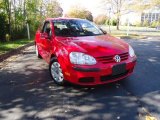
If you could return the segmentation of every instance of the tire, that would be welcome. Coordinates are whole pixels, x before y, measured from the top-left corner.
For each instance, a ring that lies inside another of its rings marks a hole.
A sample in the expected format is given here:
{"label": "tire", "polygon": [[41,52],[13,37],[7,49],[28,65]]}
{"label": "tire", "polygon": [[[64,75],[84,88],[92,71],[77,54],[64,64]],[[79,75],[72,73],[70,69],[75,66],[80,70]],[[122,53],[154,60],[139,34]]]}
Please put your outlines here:
{"label": "tire", "polygon": [[51,76],[53,80],[56,84],[61,86],[65,85],[65,82],[63,73],[60,65],[56,57],[53,57],[51,60],[50,64],[49,65],[49,71]]}
{"label": "tire", "polygon": [[39,53],[37,45],[35,45],[36,56],[41,59],[42,59],[41,55]]}

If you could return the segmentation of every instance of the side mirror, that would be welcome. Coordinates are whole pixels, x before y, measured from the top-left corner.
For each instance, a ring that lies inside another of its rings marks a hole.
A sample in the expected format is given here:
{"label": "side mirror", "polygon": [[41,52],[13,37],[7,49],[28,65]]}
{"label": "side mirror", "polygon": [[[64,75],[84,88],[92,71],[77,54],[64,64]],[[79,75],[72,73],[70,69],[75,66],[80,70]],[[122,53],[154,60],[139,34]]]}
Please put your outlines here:
{"label": "side mirror", "polygon": [[41,37],[46,39],[50,39],[52,37],[47,34],[49,33],[44,32],[46,33],[42,33]]}
{"label": "side mirror", "polygon": [[105,34],[107,34],[107,31],[103,30],[102,32]]}
{"label": "side mirror", "polygon": [[100,28],[101,31],[105,34],[107,34],[107,31],[103,30],[105,29]]}

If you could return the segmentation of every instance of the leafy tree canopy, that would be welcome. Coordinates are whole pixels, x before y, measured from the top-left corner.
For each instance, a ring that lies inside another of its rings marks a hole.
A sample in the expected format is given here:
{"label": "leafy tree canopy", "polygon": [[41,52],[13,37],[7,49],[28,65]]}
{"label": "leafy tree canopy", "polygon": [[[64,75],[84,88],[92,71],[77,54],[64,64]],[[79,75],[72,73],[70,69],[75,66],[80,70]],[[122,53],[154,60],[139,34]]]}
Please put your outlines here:
{"label": "leafy tree canopy", "polygon": [[77,18],[87,19],[91,21],[93,21],[93,18],[92,13],[84,8],[72,7],[74,8],[70,9],[66,16],[68,17],[72,17]]}

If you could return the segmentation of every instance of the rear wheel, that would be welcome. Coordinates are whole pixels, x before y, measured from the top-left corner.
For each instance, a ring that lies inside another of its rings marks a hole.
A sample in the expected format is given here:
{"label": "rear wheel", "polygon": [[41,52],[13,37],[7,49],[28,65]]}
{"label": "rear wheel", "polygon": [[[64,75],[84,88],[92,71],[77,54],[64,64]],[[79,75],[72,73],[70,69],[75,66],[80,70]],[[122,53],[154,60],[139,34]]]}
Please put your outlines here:
{"label": "rear wheel", "polygon": [[63,75],[61,67],[57,59],[56,58],[52,58],[51,62],[50,63],[49,68],[50,74],[54,82],[59,85],[64,85],[65,84],[64,75]]}
{"label": "rear wheel", "polygon": [[40,54],[39,53],[37,45],[35,45],[36,56],[39,58],[42,58]]}

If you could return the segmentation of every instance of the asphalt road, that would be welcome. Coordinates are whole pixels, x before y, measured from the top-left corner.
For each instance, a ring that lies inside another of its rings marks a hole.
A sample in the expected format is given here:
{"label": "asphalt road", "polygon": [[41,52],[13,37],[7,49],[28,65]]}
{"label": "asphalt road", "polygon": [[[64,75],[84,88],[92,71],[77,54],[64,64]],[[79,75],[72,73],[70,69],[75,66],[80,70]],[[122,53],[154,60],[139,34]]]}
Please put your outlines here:
{"label": "asphalt road", "polygon": [[96,87],[92,88],[87,88],[76,86],[70,85],[63,87],[58,86],[54,84],[49,75],[48,68],[48,64],[46,64],[44,60],[36,58],[35,51],[33,46],[26,49],[20,55],[13,56],[2,63],[0,63],[0,120],[67,120],[132,120],[145,120],[146,115],[150,115],[155,117],[160,120],[160,77],[159,79],[160,71],[160,38],[151,38],[153,39],[141,40],[125,40],[132,45],[135,50],[138,57],[138,62],[134,73],[130,77],[118,82],[106,85]]}

